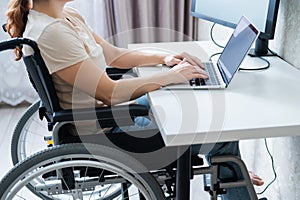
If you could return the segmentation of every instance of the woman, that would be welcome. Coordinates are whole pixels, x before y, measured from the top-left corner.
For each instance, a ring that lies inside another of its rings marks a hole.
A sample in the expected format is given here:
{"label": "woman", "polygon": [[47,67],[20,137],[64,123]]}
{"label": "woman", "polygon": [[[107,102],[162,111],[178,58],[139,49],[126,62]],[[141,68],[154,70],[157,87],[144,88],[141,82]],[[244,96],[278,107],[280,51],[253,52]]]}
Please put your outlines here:
{"label": "woman", "polygon": [[[47,67],[52,77],[61,106],[63,109],[113,105],[138,99],[146,93],[156,90],[165,85],[178,83],[195,78],[207,78],[200,60],[185,53],[180,55],[148,54],[137,51],[132,51],[115,47],[108,43],[92,31],[86,24],[84,19],[74,10],[64,5],[71,0],[33,0],[32,5],[29,0],[11,0],[9,6],[7,13],[8,19],[7,30],[11,37],[26,37],[35,40],[38,44]],[[128,69],[137,66],[155,65],[156,64],[165,64],[169,66],[174,66],[171,71],[161,73],[150,77],[123,79],[116,81],[109,78],[105,71],[107,65],[118,68]],[[239,156],[238,142],[216,144],[209,155],[231,154]],[[249,199],[245,188],[234,188],[228,190],[227,194],[223,195],[224,199]],[[143,118],[138,118],[133,128],[137,128],[137,126],[154,126],[150,120]],[[254,184],[263,184],[262,180],[251,173]],[[22,51],[16,50],[17,59],[21,59]],[[24,49],[25,54],[30,53],[30,49]],[[197,153],[198,147],[193,150]],[[224,177],[228,173],[224,171]]]}

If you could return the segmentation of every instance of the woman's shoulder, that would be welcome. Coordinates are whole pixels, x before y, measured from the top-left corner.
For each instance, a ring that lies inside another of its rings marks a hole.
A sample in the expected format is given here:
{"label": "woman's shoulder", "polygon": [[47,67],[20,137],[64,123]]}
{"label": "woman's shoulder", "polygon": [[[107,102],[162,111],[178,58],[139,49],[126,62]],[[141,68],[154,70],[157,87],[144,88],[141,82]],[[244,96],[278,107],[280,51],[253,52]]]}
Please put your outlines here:
{"label": "woman's shoulder", "polygon": [[82,16],[79,12],[79,11],[74,8],[68,6],[67,5],[64,9],[65,12],[70,15],[79,19],[84,22],[85,22],[84,18]]}
{"label": "woman's shoulder", "polygon": [[39,37],[46,32],[56,32],[57,34],[57,30],[66,29],[67,29],[66,24],[60,19],[56,19],[49,16],[43,13],[38,12],[33,10],[31,10],[28,16],[28,19],[25,30],[23,34],[24,37],[30,37],[36,39],[34,40],[38,40]]}

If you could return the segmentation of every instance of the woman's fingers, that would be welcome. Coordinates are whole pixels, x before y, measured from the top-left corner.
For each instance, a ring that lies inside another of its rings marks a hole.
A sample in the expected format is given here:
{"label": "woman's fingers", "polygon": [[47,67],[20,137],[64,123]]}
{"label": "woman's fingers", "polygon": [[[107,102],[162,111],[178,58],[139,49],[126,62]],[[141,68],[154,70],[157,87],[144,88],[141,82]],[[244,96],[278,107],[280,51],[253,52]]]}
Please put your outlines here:
{"label": "woman's fingers", "polygon": [[169,55],[165,57],[164,61],[167,66],[173,66],[179,64],[183,59],[183,57],[179,55]]}
{"label": "woman's fingers", "polygon": [[205,69],[205,67],[199,58],[195,56],[193,56],[185,52],[184,51],[181,55],[191,64],[195,66],[198,66],[202,68],[203,69]]}
{"label": "woman's fingers", "polygon": [[181,64],[185,62],[187,62],[194,66],[197,66],[203,69],[205,69],[204,65],[203,64],[200,59],[195,56],[193,56],[185,52],[181,53],[183,54],[177,55],[169,55],[165,57],[164,61],[167,66],[173,66]]}
{"label": "woman's fingers", "polygon": [[208,74],[204,71],[205,70],[197,65],[193,65],[188,62],[187,59],[185,59],[179,64],[183,64],[182,65],[191,67],[191,68],[195,74],[196,73],[203,75],[207,78],[208,76]]}
{"label": "woman's fingers", "polygon": [[201,68],[200,67],[191,65],[189,62],[186,62],[182,61],[181,63],[173,68],[173,70],[177,71],[177,73],[181,74],[186,80],[190,80],[194,78],[200,78],[207,79],[208,77],[207,73]]}
{"label": "woman's fingers", "polygon": [[193,69],[195,73],[200,75],[201,77],[202,78],[206,78],[204,79],[208,78],[208,74],[201,68],[197,66],[193,66]]}

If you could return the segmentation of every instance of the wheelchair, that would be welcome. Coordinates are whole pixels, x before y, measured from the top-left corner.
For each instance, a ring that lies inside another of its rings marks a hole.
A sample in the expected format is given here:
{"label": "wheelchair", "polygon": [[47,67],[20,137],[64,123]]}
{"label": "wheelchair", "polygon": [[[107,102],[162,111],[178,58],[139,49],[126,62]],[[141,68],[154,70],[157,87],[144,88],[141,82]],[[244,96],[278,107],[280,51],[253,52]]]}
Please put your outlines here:
{"label": "wheelchair", "polygon": [[[81,136],[70,134],[70,130],[74,128],[74,123],[89,120],[97,122],[101,128],[119,127],[132,125],[135,117],[148,115],[147,107],[140,105],[130,105],[94,108],[63,110],[60,106],[51,77],[41,56],[37,45],[34,41],[24,38],[15,38],[0,43],[0,51],[12,49],[25,45],[32,47],[34,54],[23,57],[29,77],[41,100],[30,107],[16,126],[12,146],[12,158],[15,165],[0,182],[0,199],[115,199],[144,199],[151,200],[176,199],[179,189],[176,182],[178,167],[176,158],[173,163],[164,163],[164,156],[155,163],[147,156],[153,152],[157,158],[160,154],[159,150],[165,147],[168,154],[177,158],[177,147],[166,148],[160,135],[159,130],[149,130],[115,133],[94,134]],[[225,193],[227,188],[236,187],[246,187],[252,200],[256,200],[257,196],[249,177],[248,172],[242,160],[233,156],[216,156],[210,158],[209,166],[203,166],[203,160],[197,156],[192,156],[190,166],[192,175],[204,175],[205,190],[211,195],[211,199],[217,199],[218,195]],[[237,164],[243,175],[243,179],[224,182],[219,180],[218,176],[220,164],[230,162]],[[41,127],[47,127],[48,131],[37,133],[35,127],[31,130],[33,119],[38,114],[38,119],[45,119]],[[119,79],[126,71],[112,69],[110,76],[114,79]],[[38,135],[37,147],[29,144],[31,138],[30,134]],[[41,144],[44,139],[48,141],[46,150]],[[143,153],[143,157],[136,156]],[[35,150],[27,150],[31,148]]]}

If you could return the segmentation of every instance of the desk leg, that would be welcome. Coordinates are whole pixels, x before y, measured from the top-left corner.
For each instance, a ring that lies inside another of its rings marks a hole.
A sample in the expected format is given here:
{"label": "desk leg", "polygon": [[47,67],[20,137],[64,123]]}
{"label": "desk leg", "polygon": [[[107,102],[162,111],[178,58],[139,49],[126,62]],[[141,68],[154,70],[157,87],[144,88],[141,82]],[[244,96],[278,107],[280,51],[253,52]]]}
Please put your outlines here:
{"label": "desk leg", "polygon": [[178,147],[178,154],[176,155],[180,156],[178,160],[177,161],[177,169],[176,188],[176,200],[186,200],[190,199],[190,188],[191,168],[191,151],[190,147],[184,146],[180,147],[182,146]]}

